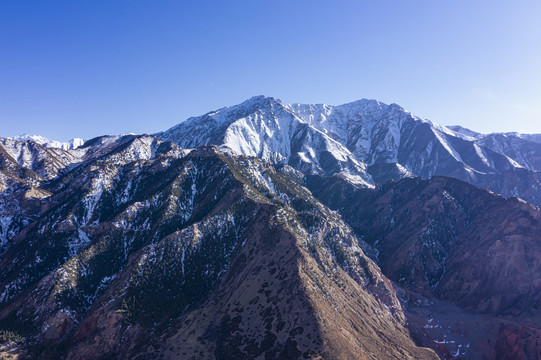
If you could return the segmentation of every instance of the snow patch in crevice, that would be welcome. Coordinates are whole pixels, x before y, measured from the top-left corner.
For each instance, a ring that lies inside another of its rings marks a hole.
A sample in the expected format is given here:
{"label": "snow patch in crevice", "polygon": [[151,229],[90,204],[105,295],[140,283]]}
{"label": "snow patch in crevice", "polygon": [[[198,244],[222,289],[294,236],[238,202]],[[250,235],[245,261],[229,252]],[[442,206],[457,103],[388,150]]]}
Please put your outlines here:
{"label": "snow patch in crevice", "polygon": [[453,158],[459,162],[464,163],[462,160],[460,155],[456,151],[446,140],[444,136],[436,130],[436,131],[433,130],[434,135],[436,136],[440,143],[447,151]]}

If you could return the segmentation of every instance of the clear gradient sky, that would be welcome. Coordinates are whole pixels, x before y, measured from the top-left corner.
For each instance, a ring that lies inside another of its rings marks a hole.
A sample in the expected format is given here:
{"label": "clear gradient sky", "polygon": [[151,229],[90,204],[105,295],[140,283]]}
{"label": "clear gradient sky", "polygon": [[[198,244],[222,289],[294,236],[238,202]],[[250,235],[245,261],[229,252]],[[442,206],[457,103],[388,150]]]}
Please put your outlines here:
{"label": "clear gradient sky", "polygon": [[481,132],[512,131],[541,133],[541,1],[461,0],[296,1],[292,0],[201,1],[77,0],[56,1],[40,0],[16,1],[0,1],[0,136],[12,136],[23,133],[38,134],[61,141],[76,137],[90,138],[101,134],[151,133],[166,129],[186,119],[260,94],[276,97],[288,102],[340,104],[362,98],[374,98],[387,103],[397,103],[417,115],[445,125],[458,124]]}

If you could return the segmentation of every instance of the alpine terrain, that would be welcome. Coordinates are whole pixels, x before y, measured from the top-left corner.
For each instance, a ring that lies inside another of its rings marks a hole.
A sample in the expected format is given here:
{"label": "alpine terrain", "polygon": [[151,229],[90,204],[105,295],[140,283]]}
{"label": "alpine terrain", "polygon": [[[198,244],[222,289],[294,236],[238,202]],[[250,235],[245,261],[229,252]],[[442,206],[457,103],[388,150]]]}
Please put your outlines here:
{"label": "alpine terrain", "polygon": [[160,139],[172,141],[187,149],[206,144],[213,144],[233,153],[258,157],[277,164],[287,164],[301,171],[327,176],[332,175],[348,179],[352,183],[367,186],[407,177],[429,178],[435,175],[442,175],[456,178],[509,197],[519,197],[536,205],[541,205],[541,135],[503,134],[482,135],[459,127],[444,127],[415,116],[396,104],[387,105],[375,100],[362,100],[338,106],[320,105],[284,104],[278,99],[260,96],[250,99],[239,105],[220,109],[198,117],[192,118],[156,135]]}
{"label": "alpine terrain", "polygon": [[340,106],[284,104],[278,99],[259,96],[188,120],[155,135],[106,136],[64,144],[35,137],[0,138],[0,358],[19,359],[541,359],[541,197],[541,136],[512,133],[483,135],[458,126],[445,127],[415,116],[395,104],[387,105],[374,100],[362,100]]}

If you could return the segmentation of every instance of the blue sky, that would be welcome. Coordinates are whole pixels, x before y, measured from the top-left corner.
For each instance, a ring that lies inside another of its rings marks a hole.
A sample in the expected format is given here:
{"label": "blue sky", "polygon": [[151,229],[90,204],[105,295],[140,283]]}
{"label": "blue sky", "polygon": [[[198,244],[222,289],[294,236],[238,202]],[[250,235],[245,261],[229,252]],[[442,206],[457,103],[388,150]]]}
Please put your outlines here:
{"label": "blue sky", "polygon": [[0,1],[0,137],[24,133],[37,134],[61,140],[77,137],[90,138],[102,134],[151,133],[166,129],[183,120],[224,106],[237,104],[254,95],[274,96],[288,102],[340,104],[362,98],[374,98],[387,103],[398,103],[415,114],[445,125],[459,124],[481,132],[506,131],[541,132],[541,1],[462,1],[415,0],[377,1],[257,1],[142,1],[136,0],[98,1],[29,1]]}

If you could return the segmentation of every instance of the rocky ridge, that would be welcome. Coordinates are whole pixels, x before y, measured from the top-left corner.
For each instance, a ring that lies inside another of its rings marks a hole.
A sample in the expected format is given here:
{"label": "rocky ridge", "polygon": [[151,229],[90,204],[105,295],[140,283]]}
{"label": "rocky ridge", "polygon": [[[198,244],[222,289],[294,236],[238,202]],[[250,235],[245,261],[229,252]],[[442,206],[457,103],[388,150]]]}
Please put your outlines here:
{"label": "rocky ridge", "polygon": [[190,119],[155,135],[161,139],[172,141],[185,148],[192,148],[200,145],[213,144],[238,154],[259,157],[277,164],[288,164],[303,172],[327,176],[336,175],[360,186],[370,187],[386,181],[415,176],[427,179],[436,175],[450,176],[498,193],[506,197],[517,196],[537,205],[541,205],[540,143],[532,141],[536,135],[493,135],[481,136],[462,128],[448,128],[415,116],[396,104],[387,105],[376,100],[361,100],[338,106],[325,105],[285,104],[276,98],[257,96],[235,106],[227,107]]}
{"label": "rocky ridge", "polygon": [[0,354],[9,357],[57,359],[102,358],[297,358],[330,359],[429,358],[496,359],[541,357],[540,337],[541,304],[540,208],[512,196],[519,196],[535,204],[539,198],[538,138],[534,135],[508,133],[484,135],[459,127],[446,128],[412,115],[397,105],[365,100],[339,106],[286,104],[272,98],[255,97],[240,105],[222,109],[192,119],[154,137],[146,135],[105,136],[93,139],[74,149],[51,148],[29,140],[0,139]]}
{"label": "rocky ridge", "polygon": [[187,151],[175,145],[147,136],[130,138],[103,155],[84,162],[51,180],[40,183],[40,188],[51,195],[36,200],[40,206],[31,222],[9,240],[0,261],[0,315],[5,346],[27,345],[15,348],[22,357],[58,358],[143,357],[182,357],[184,353],[197,358],[250,358],[264,355],[273,358],[376,358],[380,353],[392,358],[438,358],[433,351],[417,346],[410,337],[403,308],[391,283],[362,251],[355,236],[339,216],[322,205],[303,187],[282,172],[256,158],[235,157],[209,146]]}
{"label": "rocky ridge", "polygon": [[64,150],[70,150],[78,148],[84,144],[84,140],[80,138],[74,138],[66,142],[59,141],[55,140],[51,140],[40,135],[36,135],[22,134],[23,135],[18,135],[10,138],[10,139],[20,141],[25,141],[30,140],[43,146],[50,148],[58,148]]}

